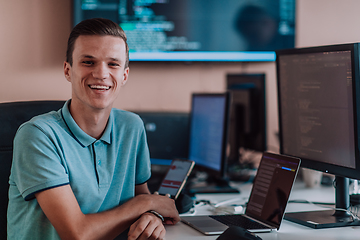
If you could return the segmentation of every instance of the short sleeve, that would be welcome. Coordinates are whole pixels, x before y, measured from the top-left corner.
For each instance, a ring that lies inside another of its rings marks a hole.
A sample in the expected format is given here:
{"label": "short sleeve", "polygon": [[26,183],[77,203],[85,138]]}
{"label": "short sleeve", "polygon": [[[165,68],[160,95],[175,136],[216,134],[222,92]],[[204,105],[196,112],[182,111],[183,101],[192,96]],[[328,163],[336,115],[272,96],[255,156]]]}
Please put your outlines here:
{"label": "short sleeve", "polygon": [[137,185],[142,184],[146,182],[150,179],[151,174],[151,170],[150,157],[146,134],[145,130],[142,123],[142,129],[139,140],[137,155],[136,164],[137,162],[136,169],[136,175],[135,184]]}
{"label": "short sleeve", "polygon": [[32,123],[26,123],[20,127],[15,137],[14,142],[13,160],[10,181],[16,184],[22,196],[25,200],[29,200],[33,198],[35,193],[46,189],[68,184],[69,183],[69,179],[64,162],[61,157],[61,152],[56,144],[56,137],[51,135],[51,132]]}

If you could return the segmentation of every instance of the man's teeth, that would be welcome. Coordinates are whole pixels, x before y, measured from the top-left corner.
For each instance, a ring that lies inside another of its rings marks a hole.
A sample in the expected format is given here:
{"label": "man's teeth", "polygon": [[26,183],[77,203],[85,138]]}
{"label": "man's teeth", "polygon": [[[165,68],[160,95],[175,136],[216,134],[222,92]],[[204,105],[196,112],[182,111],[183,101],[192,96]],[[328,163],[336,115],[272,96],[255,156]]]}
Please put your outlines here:
{"label": "man's teeth", "polygon": [[90,88],[93,89],[107,90],[111,88],[109,86],[95,85],[90,85]]}

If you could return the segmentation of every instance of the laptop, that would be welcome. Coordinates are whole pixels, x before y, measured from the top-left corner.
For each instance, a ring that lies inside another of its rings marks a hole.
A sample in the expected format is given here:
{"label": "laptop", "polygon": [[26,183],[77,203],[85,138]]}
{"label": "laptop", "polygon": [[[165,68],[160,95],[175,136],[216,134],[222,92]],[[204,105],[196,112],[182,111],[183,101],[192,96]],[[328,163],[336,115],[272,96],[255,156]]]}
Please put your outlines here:
{"label": "laptop", "polygon": [[264,152],[256,176],[254,180],[250,196],[247,205],[246,210],[244,214],[223,215],[217,215],[187,216],[181,217],[181,221],[206,235],[215,235],[220,234],[226,230],[229,226],[240,226],[252,232],[268,232],[279,229],[287,205],[288,199],[297,175],[300,164],[300,159],[288,156]]}

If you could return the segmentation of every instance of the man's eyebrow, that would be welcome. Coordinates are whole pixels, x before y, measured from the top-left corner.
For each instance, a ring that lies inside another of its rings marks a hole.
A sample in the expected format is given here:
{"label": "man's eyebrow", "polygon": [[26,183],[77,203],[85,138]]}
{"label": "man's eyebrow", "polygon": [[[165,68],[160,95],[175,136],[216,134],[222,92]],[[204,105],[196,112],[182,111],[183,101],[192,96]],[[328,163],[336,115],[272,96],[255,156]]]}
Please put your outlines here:
{"label": "man's eyebrow", "polygon": [[88,58],[92,59],[96,57],[89,55],[82,55],[81,58]]}
{"label": "man's eyebrow", "polygon": [[[80,57],[82,58],[86,58],[95,59],[95,57],[91,55],[87,55],[85,54]],[[112,57],[107,58],[112,61],[120,61],[120,59],[118,58]]]}
{"label": "man's eyebrow", "polygon": [[111,61],[121,61],[117,58],[114,58],[113,57],[109,58]]}
{"label": "man's eyebrow", "polygon": [[[97,58],[91,55],[83,54],[85,55],[81,55],[81,59],[95,59]],[[115,62],[120,62],[122,61],[118,58],[114,57],[109,57],[108,60]]]}

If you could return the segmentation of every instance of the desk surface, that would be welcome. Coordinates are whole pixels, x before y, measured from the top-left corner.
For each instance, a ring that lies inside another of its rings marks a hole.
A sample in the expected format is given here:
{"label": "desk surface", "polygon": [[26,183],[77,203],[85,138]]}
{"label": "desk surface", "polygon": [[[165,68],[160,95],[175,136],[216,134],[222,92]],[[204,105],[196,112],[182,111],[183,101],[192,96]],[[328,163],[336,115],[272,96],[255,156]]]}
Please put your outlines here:
{"label": "desk surface", "polygon": [[[335,240],[360,239],[360,226],[352,227],[346,227],[322,229],[314,229],[284,220],[283,221],[279,230],[269,233],[259,233],[258,235],[264,240],[302,240],[306,239],[327,240]],[[290,196],[290,200],[302,200],[324,202],[335,202],[335,192],[333,187],[307,188],[301,183],[296,183]],[[194,239],[198,240],[207,239],[215,239],[219,236],[206,236],[181,222],[173,226],[166,226],[167,233],[166,235],[166,239],[171,240],[190,240]],[[236,199],[241,203],[245,203],[247,200],[251,190],[251,184],[244,184],[237,187],[241,190],[241,194],[202,194],[195,196],[199,200],[209,200],[216,203],[232,199]],[[318,205],[294,203],[289,203],[285,212],[320,210],[325,210],[327,209]],[[214,214],[213,208],[209,206],[196,206],[194,215],[203,215]]]}

